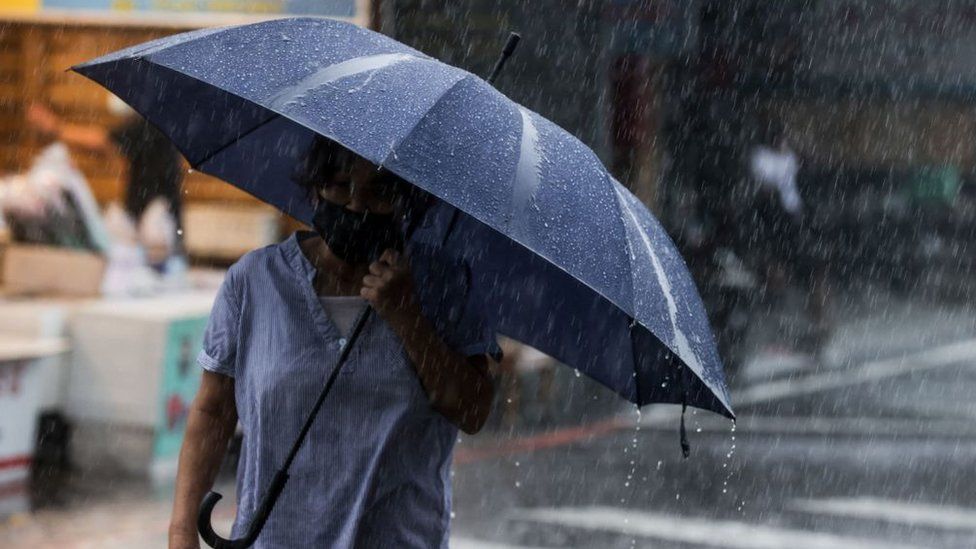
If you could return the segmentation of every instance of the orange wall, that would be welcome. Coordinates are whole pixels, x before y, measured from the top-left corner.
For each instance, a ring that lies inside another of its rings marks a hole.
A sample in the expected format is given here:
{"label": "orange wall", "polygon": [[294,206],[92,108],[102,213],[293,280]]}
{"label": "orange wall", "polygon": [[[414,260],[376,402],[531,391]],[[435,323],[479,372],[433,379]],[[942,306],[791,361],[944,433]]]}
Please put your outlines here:
{"label": "orange wall", "polygon": [[[110,128],[116,121],[106,108],[107,92],[79,75],[64,70],[75,64],[108,52],[185,29],[100,25],[83,25],[0,21],[0,174],[24,169],[42,145],[41,139],[25,122],[26,107],[35,102],[45,103],[66,122]],[[125,164],[120,157],[107,158],[102,155],[76,150],[72,155],[87,177],[97,199],[102,203],[121,199],[125,177]],[[184,185],[187,200],[214,200],[254,202],[250,196],[216,179],[194,172],[186,177]]]}

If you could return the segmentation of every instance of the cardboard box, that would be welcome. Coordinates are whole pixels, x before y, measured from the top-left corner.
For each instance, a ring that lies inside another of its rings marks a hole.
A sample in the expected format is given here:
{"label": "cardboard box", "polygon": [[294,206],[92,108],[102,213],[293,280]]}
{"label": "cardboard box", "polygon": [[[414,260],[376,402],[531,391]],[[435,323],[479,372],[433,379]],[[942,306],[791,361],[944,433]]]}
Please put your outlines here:
{"label": "cardboard box", "polygon": [[188,203],[184,210],[185,245],[189,254],[193,257],[232,260],[236,260],[247,252],[276,242],[280,233],[279,226],[280,215],[275,209],[265,206],[235,205],[212,202]]}
{"label": "cardboard box", "polygon": [[99,295],[106,264],[105,259],[98,255],[88,252],[46,246],[11,244],[6,249],[3,256],[2,277],[4,293],[11,295],[48,295],[81,297]]}

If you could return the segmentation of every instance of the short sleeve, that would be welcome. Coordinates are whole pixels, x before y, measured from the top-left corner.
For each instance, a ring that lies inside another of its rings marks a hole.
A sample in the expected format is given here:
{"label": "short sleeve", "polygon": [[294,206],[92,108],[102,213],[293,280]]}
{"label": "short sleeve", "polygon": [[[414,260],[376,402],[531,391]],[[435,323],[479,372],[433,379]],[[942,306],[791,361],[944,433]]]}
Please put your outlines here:
{"label": "short sleeve", "polygon": [[204,334],[202,348],[197,358],[198,364],[206,370],[235,378],[235,361],[237,349],[238,333],[240,318],[239,293],[232,268],[227,274],[216,296]]}
{"label": "short sleeve", "polygon": [[466,356],[490,355],[495,361],[500,360],[502,351],[497,342],[493,326],[489,324],[477,305],[470,300],[470,269],[466,263],[425,247],[411,256],[411,265],[422,310],[449,347]]}
{"label": "short sleeve", "polygon": [[487,355],[497,362],[501,361],[502,351],[497,341],[494,330],[484,325],[484,323],[476,318],[462,320],[452,338],[457,342],[453,348],[465,356],[474,356]]}

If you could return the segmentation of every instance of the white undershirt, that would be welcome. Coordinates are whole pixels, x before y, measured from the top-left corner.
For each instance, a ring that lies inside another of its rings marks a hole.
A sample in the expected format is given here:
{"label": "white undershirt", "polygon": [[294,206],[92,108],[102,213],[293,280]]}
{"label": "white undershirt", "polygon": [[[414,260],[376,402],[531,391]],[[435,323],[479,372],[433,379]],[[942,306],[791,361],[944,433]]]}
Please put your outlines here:
{"label": "white undershirt", "polygon": [[341,336],[345,338],[349,336],[356,320],[364,308],[366,303],[364,299],[358,296],[319,296],[322,305],[330,319],[338,329]]}

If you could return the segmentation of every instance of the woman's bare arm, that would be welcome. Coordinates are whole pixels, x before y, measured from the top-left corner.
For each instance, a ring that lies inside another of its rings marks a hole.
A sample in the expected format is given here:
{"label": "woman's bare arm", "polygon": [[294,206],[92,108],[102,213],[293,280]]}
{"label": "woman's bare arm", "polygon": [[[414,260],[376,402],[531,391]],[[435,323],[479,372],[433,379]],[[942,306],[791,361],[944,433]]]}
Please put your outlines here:
{"label": "woman's bare arm", "polygon": [[482,428],[490,413],[495,391],[491,369],[493,365],[486,355],[466,357],[450,348],[436,331],[433,325],[423,314],[414,294],[412,278],[407,261],[397,252],[387,249],[378,261],[369,266],[370,274],[364,277],[361,294],[387,322],[402,341],[432,405],[444,416],[466,433],[474,434]]}
{"label": "woman's bare arm", "polygon": [[198,548],[196,521],[199,505],[204,496],[211,488],[226,450],[228,442],[236,427],[237,417],[234,396],[234,378],[204,370],[200,387],[190,407],[185,435],[179,457],[173,509],[169,531],[170,549]]}
{"label": "woman's bare arm", "polygon": [[401,339],[432,405],[443,415],[467,434],[475,434],[483,427],[489,415],[494,397],[494,383],[489,368],[489,359],[485,356],[466,357],[450,349],[418,309],[414,311],[407,310],[390,322],[391,326]]}

